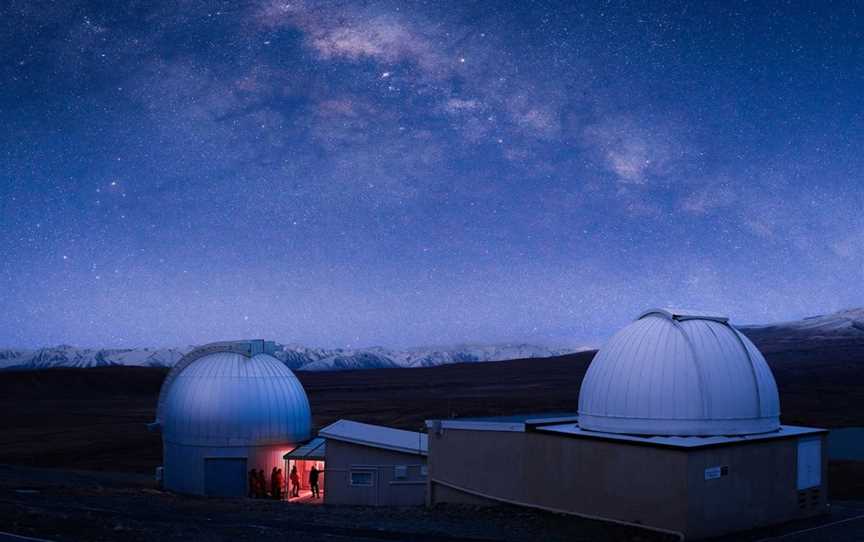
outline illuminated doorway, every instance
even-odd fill
[[[318,504],[323,503],[325,489],[324,485],[325,453],[325,442],[323,438],[316,438],[284,455],[286,465],[284,470],[287,474],[285,478],[287,500],[293,503],[301,503]],[[313,466],[318,472],[318,496],[316,497],[313,493],[310,481]],[[296,477],[293,475],[296,468]]]

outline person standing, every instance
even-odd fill
[[[248,474],[249,492],[249,498],[259,498],[258,482],[257,473],[255,469],[251,469]]]
[[[313,498],[319,498],[319,488],[318,484],[319,478],[319,471],[316,465],[313,465],[309,473],[309,477],[310,489],[311,489]]]
[[[265,475],[263,469],[259,469],[257,475],[258,485],[257,483],[259,494],[259,498],[267,498],[267,487]]]
[[[279,492],[278,477],[277,468],[273,466],[270,476],[270,489],[272,498],[278,500],[279,498]]]
[[[277,481],[277,494],[274,498],[281,500],[284,492],[283,490],[285,486],[285,480],[282,468],[278,468],[276,473]]]
[[[291,482],[291,489],[290,496],[295,497],[299,497],[300,485],[299,473],[298,475],[296,464],[294,464],[291,469],[289,477]]]

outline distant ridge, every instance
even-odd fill
[[[775,354],[771,357],[778,362],[816,363],[821,365],[843,363],[864,364],[864,308],[855,308],[824,315],[811,316],[797,320],[765,325],[737,326],[766,354]]]
[[[554,357],[588,350],[592,348],[553,348],[523,343],[492,345],[470,344],[402,349],[391,349],[380,347],[333,349],[309,347],[297,344],[281,344],[274,355],[295,371],[331,371],[388,368],[430,367],[451,364]],[[783,362],[864,363],[864,308],[853,308],[825,315],[812,316],[797,320],[764,325],[736,326],[752,340],[766,354],[776,354],[773,359]],[[43,369],[59,367],[81,368],[115,366],[170,367],[195,346],[164,348],[106,349],[76,348],[68,344],[34,350],[20,349],[0,349],[0,369]]]
[[[292,369],[304,371],[324,371],[411,367],[426,367],[457,363],[497,361],[513,359],[551,357],[587,350],[588,348],[552,348],[528,344],[471,345],[419,348],[399,350],[376,347],[353,349],[333,349],[315,348],[294,344],[280,345],[274,355]],[[33,350],[19,349],[0,350],[0,369],[15,370],[25,370],[59,368],[84,368],[116,366],[170,367],[195,346],[166,348],[103,349],[77,348],[66,344]]]

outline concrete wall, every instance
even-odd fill
[[[326,464],[324,473],[326,490],[323,495],[326,504],[406,506],[424,505],[425,501],[426,477],[421,474],[421,466],[426,465],[426,457],[420,455],[403,453],[327,439]],[[352,469],[372,472],[373,485],[369,487],[350,485],[350,473]],[[394,470],[397,465],[406,465],[408,476],[404,481],[395,479]]]
[[[203,495],[205,491],[204,468],[204,459],[208,457],[238,457],[247,459],[247,469],[263,469],[269,485],[271,469],[275,467],[284,469],[283,455],[295,447],[289,444],[277,446],[239,447],[213,447],[180,445],[165,441],[163,445],[163,488],[181,493]]]
[[[823,486],[807,493],[804,508],[799,507],[799,493],[797,489],[797,439],[779,439],[686,451],[678,449],[533,433],[444,429],[442,435],[430,434],[429,502],[490,503],[496,500],[636,524],[683,533],[689,538],[712,536],[825,512],[827,450],[823,441]],[[705,481],[705,468],[727,466],[727,475]]]
[[[818,436],[822,441],[822,485],[799,493],[797,486],[797,461],[798,439],[794,438],[765,441],[695,450],[689,454],[688,481],[690,494],[687,533],[696,538],[717,535],[811,516],[827,512],[827,436]],[[713,467],[727,467],[728,474],[718,478],[706,480],[705,470]]]
[[[687,456],[682,452],[651,447],[638,447],[603,441],[560,437],[533,433],[478,431],[445,429],[441,435],[429,434],[430,452],[430,502],[477,502],[477,496],[554,510],[635,523],[676,531],[683,529],[687,521]],[[460,489],[474,497],[454,497],[453,489]]]

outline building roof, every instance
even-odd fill
[[[423,433],[403,430],[382,426],[363,423],[341,419],[321,429],[318,433],[320,437],[371,447],[426,456],[428,452],[428,436]]]
[[[248,446],[304,442],[309,439],[311,426],[310,406],[305,391],[297,378],[281,361],[266,353],[241,353],[229,350],[221,351],[217,350],[195,358],[163,386],[165,392],[160,421],[164,440],[178,444],[202,446]]]
[[[651,309],[613,336],[596,354],[582,383],[579,398],[579,422],[582,428],[600,432],[648,435],[742,435],[774,431],[779,428],[779,398],[774,378],[763,356],[751,341],[729,324],[726,317],[710,313],[672,309]]]
[[[463,419],[429,420],[425,423],[431,432],[442,430],[461,430],[507,432],[533,432],[566,437],[623,442],[639,445],[657,446],[684,449],[693,449],[729,445],[739,443],[798,437],[826,433],[827,429],[782,425],[776,431],[749,435],[676,436],[635,435],[631,434],[607,433],[582,429],[575,420],[562,421],[558,414],[553,413],[547,416],[539,414],[530,419],[526,419],[519,422],[509,420],[505,417],[480,419]]]
[[[286,460],[292,459],[295,460],[322,460],[326,459],[326,440],[321,437],[317,437],[296,448],[282,457]]]
[[[778,430],[771,432],[747,435],[709,436],[647,436],[604,433],[586,430],[573,423],[549,425],[535,427],[537,432],[583,438],[628,442],[636,444],[640,444],[687,449],[692,449],[733,444],[738,443],[796,437],[826,433],[825,429],[806,427],[781,425]]]
[[[426,420],[426,426],[431,430],[442,428],[499,431],[524,432],[527,427],[549,424],[559,424],[571,422],[576,423],[578,418],[576,413],[568,412],[554,412],[550,413],[540,413],[520,414],[505,416],[473,417],[455,418],[443,420]]]
[[[155,428],[159,428],[164,417],[165,405],[168,393],[175,379],[191,365],[200,359],[214,353],[235,353],[250,358],[258,354],[267,354],[272,355],[276,349],[276,345],[273,341],[257,340],[224,341],[205,344],[190,351],[181,358],[172,368],[166,376],[161,387],[157,407],[156,421],[149,425]]]
[[[566,421],[576,421],[579,415],[575,412],[551,412],[541,413],[533,412],[531,413],[526,413],[505,415],[491,416],[465,417],[453,418],[454,420],[465,421],[490,422],[504,422],[531,423],[555,421],[562,423]]]

